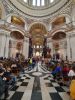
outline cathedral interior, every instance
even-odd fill
[[[0,0],[0,100],[75,100],[75,43],[75,0]]]

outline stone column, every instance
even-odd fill
[[[5,57],[8,57],[9,55],[9,43],[10,37],[9,36],[5,37],[8,38],[6,40],[6,44],[5,53]]]
[[[47,40],[47,47],[51,48],[51,55],[53,55],[53,46],[52,41],[49,37]]]
[[[50,1],[49,0],[45,0],[45,4],[46,6],[49,5]]]
[[[75,61],[75,33],[71,33],[70,42],[70,52],[71,60],[74,61]]]
[[[72,8],[71,15],[72,24],[75,25],[75,3],[73,4],[71,10]]]
[[[67,56],[68,60],[71,60],[71,48],[72,50],[71,45],[70,36],[68,35],[66,36],[67,44]]]
[[[23,55],[26,57],[24,58],[28,58],[29,48],[29,38],[25,37],[24,39],[23,50]]]
[[[0,57],[5,57],[5,53],[6,43],[5,45],[6,40],[6,36],[4,34],[0,34]]]
[[[29,4],[31,7],[32,3],[32,0],[29,0],[28,2],[28,6]]]

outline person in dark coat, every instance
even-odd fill
[[[6,82],[7,78],[3,77],[4,71],[3,69],[0,69],[0,98],[4,92],[4,98],[5,100],[8,96],[8,85],[7,87]]]
[[[0,69],[0,98],[4,92],[5,90],[5,81],[3,80],[3,77],[2,77],[4,73],[4,70],[3,69]],[[1,99],[1,98],[0,99]]]

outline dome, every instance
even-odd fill
[[[8,1],[9,5],[13,7],[17,12],[17,9],[20,13],[25,14],[25,16],[29,17],[29,18],[31,17],[34,18],[32,17],[37,18],[44,18],[49,17],[54,14],[69,3],[70,0],[14,0],[16,1],[12,0],[8,0],[6,2]]]
[[[32,9],[44,9],[52,6],[58,3],[60,0],[30,0],[32,1],[28,0],[18,0],[19,2],[26,6],[31,8]]]

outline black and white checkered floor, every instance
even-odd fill
[[[71,100],[69,93],[69,87],[65,86],[60,86],[60,84],[59,84],[53,79],[52,75],[50,75],[48,71],[44,69],[41,69],[43,68],[39,65],[36,65],[34,69],[30,71],[26,71],[25,73],[27,74],[21,74],[19,78],[18,76],[18,81],[15,85],[9,92],[9,98],[8,96],[7,100]]]

